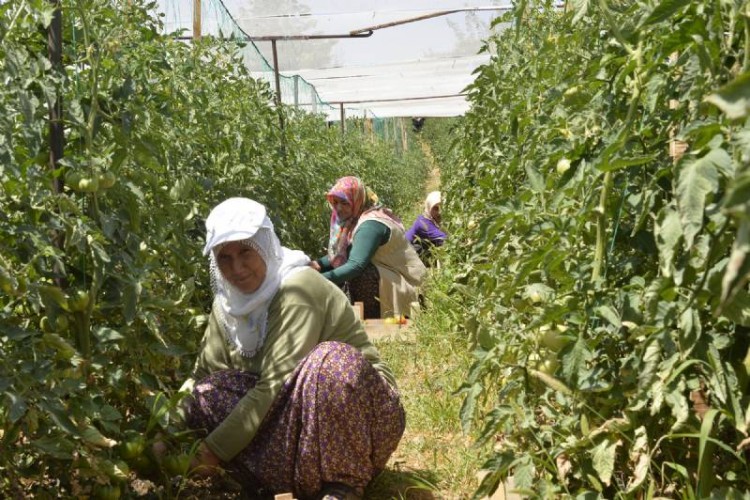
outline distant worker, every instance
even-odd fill
[[[417,287],[421,285],[426,273],[426,267],[406,238],[404,228],[399,218],[389,209],[379,204],[377,196],[357,177],[348,176],[339,179],[326,196],[332,210],[328,254],[309,264],[332,282],[342,287],[348,294],[352,303],[363,302],[365,318],[383,318],[399,315],[409,316],[412,303],[418,300]]]
[[[431,263],[431,251],[433,247],[442,246],[447,236],[445,232],[441,230],[440,226],[441,222],[441,215],[440,210],[441,204],[441,193],[438,191],[433,191],[426,196],[424,212],[418,216],[413,224],[406,233],[406,238],[414,247],[418,254],[425,264],[429,266]]]

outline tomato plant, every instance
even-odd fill
[[[425,174],[420,151],[401,151],[353,126],[345,135],[328,127],[322,117],[282,108],[286,128],[281,129],[269,86],[251,77],[236,43],[209,38],[187,45],[167,32],[145,1],[61,0],[62,66],[48,62],[47,31],[54,16],[55,3],[13,0],[0,4],[0,282],[0,460],[0,496],[27,497],[45,493],[44,477],[60,478],[54,494],[71,497],[88,494],[94,486],[113,482],[110,463],[127,462],[129,475],[162,481],[150,452],[138,453],[141,435],[149,444],[158,432],[177,429],[177,390],[191,365],[211,303],[207,264],[200,252],[204,218],[212,206],[228,196],[248,196],[266,204],[284,244],[317,255],[326,246],[329,214],[323,194],[340,175],[358,174],[377,189],[384,201],[398,211],[411,202]],[[49,106],[61,99],[65,145],[60,163],[49,166]],[[397,186],[390,181],[397,175],[405,180]]]
[[[723,496],[750,488],[746,454],[748,396],[742,365],[748,351],[748,269],[747,112],[743,96],[748,87],[747,2],[568,2],[563,12],[546,2],[528,1],[497,22],[509,23],[484,49],[494,55],[467,90],[472,109],[438,140],[445,141],[441,174],[446,194],[444,221],[451,235],[440,261],[451,287],[436,295],[436,311],[444,311],[460,331],[466,323],[482,335],[475,362],[460,392],[464,395],[463,424],[478,426],[479,442],[488,444],[487,476],[477,494],[485,494],[507,476],[532,497],[600,495],[607,498],[681,494],[687,497]],[[536,333],[566,324],[562,342]],[[560,366],[544,363],[549,353]]]

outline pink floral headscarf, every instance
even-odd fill
[[[377,195],[364,184],[358,177],[348,176],[339,179],[327,193],[326,197],[332,209],[328,250],[329,261],[334,268],[344,265],[348,258],[348,250],[351,243],[353,232],[361,216],[365,213],[375,210],[382,211],[384,215],[400,224],[400,220],[389,210],[383,208],[379,204]],[[347,201],[352,206],[352,216],[346,219],[340,219],[332,203],[336,199]]]

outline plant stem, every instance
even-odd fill
[[[0,37],[0,43],[2,43],[7,35],[11,32],[16,22],[22,11],[26,5],[26,3],[24,0],[18,8],[10,22],[6,31]]]
[[[627,41],[621,31],[616,21],[613,19],[605,0],[599,0],[599,5],[601,9],[603,15],[605,19],[609,25],[615,37],[618,41],[628,53],[632,55],[635,50]]]
[[[602,271],[605,253],[606,241],[606,228],[607,224],[606,215],[606,202],[613,183],[612,181],[613,177],[612,172],[609,171],[605,173],[603,185],[600,197],[599,203],[596,209],[597,217],[597,233],[593,272],[592,273],[592,281],[596,282],[601,278]]]
[[[604,264],[606,241],[607,220],[606,219],[606,203],[612,188],[613,180],[613,176],[611,171],[606,171],[601,193],[599,203],[596,209],[597,217],[597,236],[593,270],[592,273],[592,281],[596,283],[602,276],[602,271]],[[624,141],[626,134],[634,120],[641,93],[642,79],[640,71],[642,66],[642,51],[641,42],[639,42],[638,48],[632,52],[636,59],[636,66],[634,74],[634,84],[633,93],[623,127],[618,137],[617,141]],[[605,8],[604,0],[600,0],[603,9]]]

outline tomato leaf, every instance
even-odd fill
[[[744,288],[750,277],[750,259],[747,258],[750,251],[750,221],[743,220],[738,229],[737,234],[722,282],[721,306],[720,310],[724,308],[733,301],[738,292]]]
[[[640,26],[643,27],[659,23],[670,18],[678,11],[682,8],[688,6],[691,2],[684,0],[660,0]]]
[[[590,0],[571,0],[572,9],[574,10],[573,24],[577,23],[587,15],[589,8]]]
[[[690,248],[696,235],[702,229],[706,199],[719,189],[719,179],[718,168],[726,168],[726,164],[731,164],[731,158],[723,149],[713,149],[706,155],[685,165],[679,175],[677,189],[677,200],[686,248]]]
[[[657,246],[659,250],[659,261],[662,274],[666,277],[672,276],[673,272],[673,261],[678,241],[682,235],[682,228],[680,224],[680,214],[670,206],[663,209],[658,218],[655,229]]]
[[[620,440],[605,439],[592,450],[592,464],[594,469],[597,473],[602,482],[608,486],[610,485],[615,465],[615,456],[617,447],[621,444]]]
[[[36,448],[53,457],[65,460],[70,460],[72,454],[76,447],[74,442],[61,436],[56,436],[52,437],[45,437],[32,441],[32,445]]]
[[[750,112],[750,72],[744,72],[722,88],[717,92],[706,97],[705,101],[716,106],[731,119],[741,119],[747,117]]]
[[[699,441],[698,472],[698,481],[697,492],[701,498],[708,496],[713,482],[713,451],[715,447],[714,443],[709,439],[713,429],[715,419],[719,414],[718,410],[711,408],[705,414],[701,425]]]
[[[25,414],[27,409],[27,405],[24,399],[19,395],[9,391],[5,392],[6,397],[10,400],[10,409],[8,417],[9,417],[11,423],[15,423]]]

